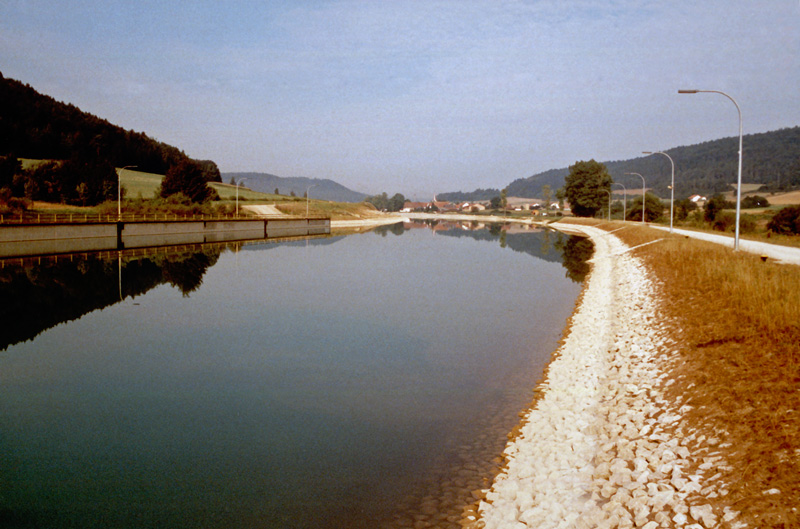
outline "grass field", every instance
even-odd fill
[[[126,169],[121,175],[121,182],[126,194],[126,198],[135,199],[140,197],[144,199],[155,198],[164,175],[142,172]],[[257,192],[244,187],[239,187],[239,199],[247,201],[264,201],[273,202],[277,200],[288,200],[292,197],[282,197],[278,195]],[[236,186],[228,184],[212,182],[209,186],[217,191],[222,200],[236,200]]]

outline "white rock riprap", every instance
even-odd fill
[[[505,466],[479,504],[476,526],[491,529],[520,528],[636,528],[683,527],[692,529],[718,527],[724,522],[736,528],[736,512],[719,504],[726,492],[714,469],[725,463],[713,448],[720,442],[692,430],[681,419],[686,408],[666,400],[660,389],[671,384],[668,371],[671,344],[660,327],[654,300],[654,289],[641,262],[625,253],[626,246],[616,237],[593,227],[581,227],[596,245],[592,271],[566,337],[550,365],[540,389],[542,396],[525,415],[518,435],[505,447]]]

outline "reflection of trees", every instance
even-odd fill
[[[212,256],[205,253],[196,253],[194,254],[185,254],[175,257],[167,258],[161,266],[162,274],[164,281],[180,289],[186,298],[190,293],[198,289],[202,283],[203,277],[207,269],[215,263],[219,257],[218,253]]]
[[[91,311],[109,306],[120,301],[120,277],[117,260],[92,257],[64,257],[21,266],[5,266],[0,271],[0,351],[15,343],[31,339],[45,330],[63,322],[76,319]],[[138,296],[163,283],[173,284],[186,295],[198,288],[207,269],[217,262],[222,249],[216,247],[197,252],[129,258],[122,259],[122,298]]]
[[[378,234],[384,237],[389,233],[396,235],[402,235],[406,230],[402,221],[396,223],[387,225],[383,225],[376,227],[373,231]]]
[[[590,239],[572,235],[565,242],[561,239],[556,241],[555,246],[562,253],[563,259],[562,263],[567,271],[565,276],[578,283],[583,282],[590,269],[590,267],[587,261],[592,257],[594,250],[594,246]]]

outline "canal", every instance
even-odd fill
[[[148,252],[70,256],[4,263],[0,267],[0,388],[0,523],[3,527],[170,528],[454,527],[476,490],[487,487],[507,439],[558,342],[579,293],[591,246],[587,241],[549,231],[436,223],[395,225],[367,233],[287,242],[215,245]]]

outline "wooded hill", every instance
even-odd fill
[[[665,151],[675,162],[675,199],[682,199],[694,194],[709,195],[730,191],[737,180],[738,152],[738,136],[688,146],[676,147]],[[742,184],[763,184],[767,191],[787,190],[800,187],[800,126],[770,132],[745,135],[743,139],[743,159]],[[641,178],[623,174],[627,172],[640,173],[645,178],[647,187],[660,197],[668,197],[671,177],[671,164],[664,155],[649,155],[621,161],[603,162],[615,182],[619,182],[629,188],[641,188]],[[568,167],[543,172],[524,179],[518,179],[508,186],[508,196],[539,197],[543,186],[548,184],[553,191],[564,185],[564,178],[569,172]]]
[[[96,116],[82,111],[74,105],[57,101],[49,96],[41,94],[30,86],[19,81],[3,77],[0,72],[0,156],[13,156],[19,158],[63,160],[79,158],[85,160],[98,160],[116,167],[135,165],[140,171],[165,175],[169,168],[190,159],[184,152],[177,148],[150,138],[144,134],[124,129]],[[201,164],[207,181],[221,181],[219,170],[214,162],[195,160]]]

